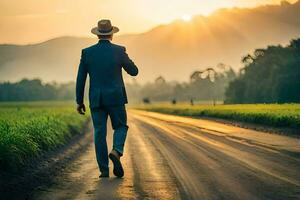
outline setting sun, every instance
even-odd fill
[[[191,20],[192,18],[192,16],[190,15],[186,15],[186,14],[181,17],[182,20],[187,22]]]

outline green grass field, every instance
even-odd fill
[[[46,151],[54,149],[63,144],[75,134],[79,133],[88,119],[89,115],[82,116],[76,113],[74,104],[69,102],[33,102],[29,103],[0,103],[0,169],[16,169],[26,163],[27,160],[37,157]]]
[[[187,104],[181,104],[173,105],[165,103],[160,104],[153,104],[147,105],[135,106],[136,109],[140,109],[144,110],[164,113],[185,116],[190,116],[201,117],[201,116],[218,118],[246,122],[255,123],[259,124],[272,126],[277,127],[283,127],[300,128],[300,104],[255,104],[233,105],[196,105],[192,106]]]

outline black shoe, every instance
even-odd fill
[[[99,177],[100,178],[109,178],[109,173],[107,172],[108,173],[104,172],[106,173],[101,173]]]
[[[114,167],[113,171],[114,175],[120,178],[124,176],[124,171],[121,163],[120,160],[119,154],[115,151],[116,152],[111,152],[109,155],[109,157],[113,163]]]

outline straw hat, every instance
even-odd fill
[[[118,32],[119,30],[120,29],[114,26],[113,27],[110,20],[103,19],[98,22],[98,26],[91,29],[91,32],[96,35],[111,35]]]

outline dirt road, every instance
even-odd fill
[[[195,119],[131,110],[129,114],[129,123],[130,129],[126,146],[125,155],[122,159],[125,167],[125,177],[121,179],[116,178],[102,179],[97,178],[99,174],[95,159],[93,144],[75,160],[61,176],[56,178],[53,184],[47,188],[41,188],[35,192],[34,199],[106,199],[226,199],[300,199],[300,139],[258,132],[206,120]],[[108,140],[111,144],[111,129],[108,134]]]

